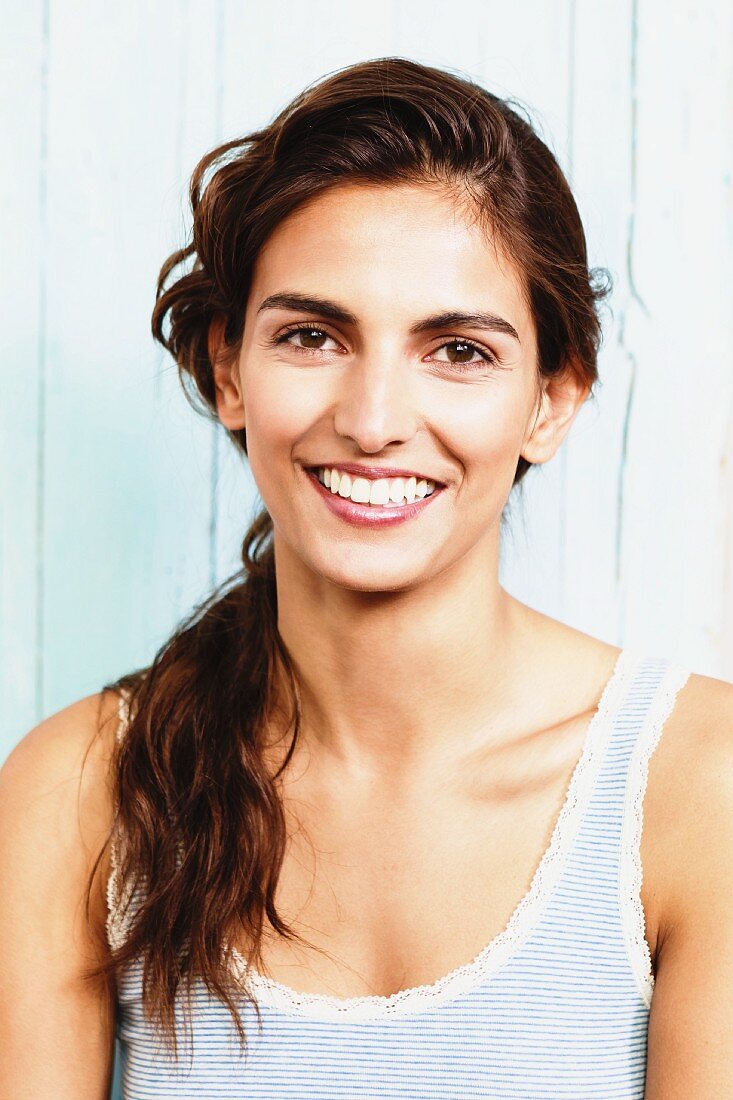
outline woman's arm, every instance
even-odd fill
[[[102,847],[112,818],[108,766],[114,735],[115,695],[90,695],[53,715],[31,730],[11,753],[0,772],[0,1096],[21,1100],[101,1100],[109,1097],[114,1049],[114,996],[102,983],[86,984],[81,978],[85,967],[103,957],[107,858],[101,865],[92,896],[91,924],[85,916],[85,888],[94,860]]]
[[[673,749],[660,772],[660,797],[668,796],[670,825],[662,846],[665,883],[664,919],[649,1024],[647,1073],[645,1100],[709,1100],[733,1097],[733,684],[698,675],[696,689],[699,696],[693,719],[686,723],[679,751]]]

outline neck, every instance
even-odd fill
[[[538,624],[548,620],[510,597],[498,583],[498,549],[488,559],[485,545],[481,560],[466,558],[428,583],[398,592],[364,593],[338,586],[305,570],[301,559],[276,544],[278,628],[293,662],[299,684],[302,719],[300,742],[321,763],[357,778],[398,779],[450,766],[522,727],[524,719],[531,724],[532,692],[527,692],[527,657],[530,644],[537,646]]]

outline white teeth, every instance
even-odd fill
[[[317,472],[318,479],[334,494],[338,493],[342,498],[349,498],[356,503],[390,507],[414,502],[432,494],[436,489],[435,483],[423,478],[419,479],[415,476],[388,478],[372,480],[362,477],[354,477],[335,468],[319,468]]]
[[[345,498],[351,496],[352,481],[351,477],[347,472],[340,475],[338,487],[338,493],[340,496]]]
[[[380,479],[371,482],[370,491],[370,503],[374,505],[385,505],[389,503],[389,481],[386,479]]]
[[[368,504],[370,501],[370,486],[367,478],[356,477],[353,482],[350,495],[352,500],[357,503],[364,503]]]
[[[389,494],[389,499],[395,503],[401,503],[404,499],[405,479],[401,477],[390,479]]]

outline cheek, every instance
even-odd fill
[[[485,391],[468,400],[464,391],[460,400],[444,405],[433,421],[446,449],[457,457],[464,469],[464,476],[469,482],[502,481],[501,474],[508,471],[510,483],[513,477],[522,443],[526,411],[520,394],[510,393],[508,388],[500,392],[498,387],[492,392]]]
[[[305,431],[312,421],[307,402],[302,401],[302,391],[297,387],[286,384],[284,376],[275,371],[270,379],[264,376],[248,381],[245,391],[248,448],[251,460],[256,456],[271,462],[276,462],[288,455],[290,449]]]

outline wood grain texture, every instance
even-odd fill
[[[672,13],[658,0],[554,4],[458,1],[448,21],[438,0],[377,0],[367,5],[277,2],[267,8],[228,0],[165,0],[157,5],[31,0],[7,8],[2,48],[0,115],[10,167],[2,176],[2,383],[0,696],[2,700],[0,759],[35,722],[130,667],[146,662],[190,608],[238,566],[241,538],[258,502],[255,484],[221,431],[194,414],[180,392],[175,366],[154,344],[148,329],[158,265],[188,235],[187,181],[197,158],[214,144],[265,123],[306,83],[355,60],[398,54],[462,71],[524,104],[570,177],[588,236],[591,264],[608,267],[615,281],[600,360],[601,384],[555,459],[530,474],[522,496],[511,501],[502,559],[502,582],[520,599],[611,642],[642,645],[711,675],[733,678],[732,514],[733,276],[732,139],[733,10],[722,0],[678,3]]]

